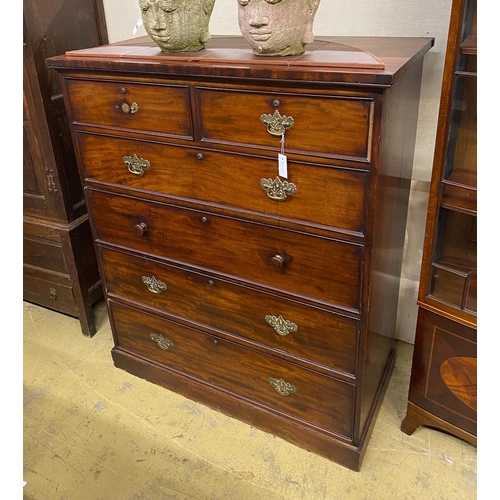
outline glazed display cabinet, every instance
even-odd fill
[[[402,426],[404,433],[412,434],[418,426],[425,425],[446,431],[475,444],[477,439],[477,122],[477,55],[476,0],[454,0],[452,6],[430,192],[418,304],[418,318],[407,414]]]

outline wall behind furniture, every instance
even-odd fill
[[[402,272],[396,337],[404,341],[414,344],[417,310],[417,299],[423,244],[429,185],[432,166],[445,52],[451,6],[451,0],[321,0],[314,24],[314,33],[317,39],[323,36],[431,36],[435,38],[435,45],[425,57],[416,148],[411,188],[405,249]],[[147,34],[142,26],[133,35],[133,30],[141,14],[137,0],[103,0],[110,43]],[[240,35],[237,18],[238,0],[216,0],[210,23],[211,35]]]

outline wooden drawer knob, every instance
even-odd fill
[[[283,267],[285,260],[283,256],[279,254],[276,254],[269,259],[269,265],[272,269],[276,270],[280,270]]]
[[[148,231],[148,227],[147,226],[144,222],[141,222],[135,225],[134,225],[133,229],[134,233],[138,236],[142,236]]]
[[[131,104],[125,101],[116,106],[118,110],[125,114],[135,114],[138,110],[139,109],[138,105],[135,101]]]

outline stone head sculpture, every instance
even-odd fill
[[[321,0],[238,0],[238,19],[241,33],[251,47],[254,54],[265,56],[282,56],[300,54],[304,52],[306,44],[310,43],[314,40],[313,29],[314,18]]]
[[[164,52],[178,52],[197,51],[204,48],[204,44],[210,39],[209,26],[210,17],[216,0],[139,0],[143,24],[147,33]]]

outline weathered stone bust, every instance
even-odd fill
[[[313,28],[314,18],[321,0],[238,0],[238,19],[241,33],[251,47],[254,54],[265,56],[279,56],[294,55],[304,53],[305,45],[314,41]]]
[[[210,39],[209,26],[209,20],[216,0],[139,0],[143,24],[147,33],[164,52],[178,52],[197,51],[204,48],[204,44]]]

